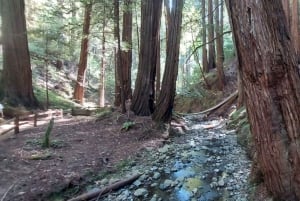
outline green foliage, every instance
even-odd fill
[[[127,131],[135,125],[135,122],[129,121],[127,121],[123,123],[121,130],[126,131]]]
[[[56,93],[50,90],[48,91],[49,95],[49,104],[51,108],[69,109],[75,106],[75,103],[71,101],[68,99],[62,97]],[[39,103],[46,103],[46,89],[42,88],[38,86],[34,86],[34,92],[35,96],[38,100]]]
[[[42,143],[42,147],[45,148],[49,148],[50,146],[50,136],[54,123],[54,119],[53,117],[50,121],[44,136],[44,138]]]

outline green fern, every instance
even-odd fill
[[[126,131],[127,131],[135,125],[135,122],[130,121],[126,121],[128,122],[123,123],[121,130]]]
[[[45,134],[42,144],[42,147],[45,148],[49,148],[50,146],[50,136],[54,123],[54,118],[51,118],[51,119],[48,126],[46,131]]]

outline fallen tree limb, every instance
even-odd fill
[[[195,113],[178,113],[183,116],[190,115],[196,115],[209,114],[218,109],[224,105],[228,103],[233,102],[238,96],[238,91],[236,91],[233,93],[228,97],[224,100],[218,104],[214,106],[213,107],[208,109],[201,112]]]
[[[112,185],[106,187],[102,189],[98,189],[94,191],[88,192],[78,196],[78,197],[73,198],[68,200],[69,201],[85,201],[93,198],[98,196],[99,197],[111,191],[117,190],[129,184],[130,184],[140,177],[140,175],[142,174],[138,173],[124,180],[116,182],[117,183],[111,184]]]

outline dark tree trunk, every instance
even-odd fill
[[[201,8],[202,16],[202,44],[206,44],[207,43],[206,36],[206,6],[205,7],[206,0],[202,0],[202,10]],[[207,50],[206,45],[203,45],[202,48],[202,65],[203,71],[204,73],[208,73],[209,72],[208,65],[207,54]]]
[[[221,11],[219,4],[219,0],[214,0],[216,10],[215,13],[215,23],[216,47],[217,51],[216,56],[216,63],[218,79],[218,88],[221,92],[224,88],[225,82],[225,79],[223,67],[223,52],[221,35],[220,28],[220,24],[219,15]]]
[[[83,103],[84,93],[85,78],[86,74],[87,64],[88,51],[89,33],[91,16],[92,8],[92,3],[86,3],[85,8],[84,20],[83,27],[83,34],[81,44],[81,48],[80,59],[78,67],[77,80],[74,93],[74,99],[81,104]]]
[[[212,69],[216,67],[215,58],[215,53],[214,36],[214,30],[213,9],[213,0],[208,0],[208,29],[207,27],[208,33],[208,39],[209,43],[208,52],[208,70]]]
[[[171,120],[175,95],[176,91],[176,84],[178,69],[179,56],[179,52],[181,32],[182,12],[184,1],[182,0],[173,0],[171,6],[169,1],[165,1],[166,6],[167,10],[167,16],[168,21],[167,24],[168,28],[167,35],[167,55],[166,59],[165,70],[163,78],[161,92],[154,112],[152,116],[153,120],[157,122],[168,122]]]
[[[142,0],[142,10],[141,37],[138,72],[136,81],[135,86],[135,90],[133,96],[131,108],[134,113],[138,115],[145,116],[151,115],[154,110],[155,88],[155,79],[158,50],[158,42],[157,38],[159,34],[160,23],[162,8],[162,0]]]
[[[122,41],[123,45],[121,55],[122,53],[122,63],[123,75],[124,91],[125,99],[127,100],[132,98],[131,79],[131,75],[132,55],[132,9],[133,3],[132,5],[132,0],[124,0],[123,24]]]
[[[120,20],[119,11],[119,0],[114,0],[114,36],[116,44],[115,49],[115,68],[116,76],[115,81],[116,79],[115,100],[115,106],[121,106],[121,109],[122,113],[126,113],[125,101],[124,78],[122,64],[121,46],[120,43],[120,27],[119,18]]]
[[[231,16],[237,51],[241,72],[241,76],[245,91],[246,105],[257,156],[257,161],[268,189],[274,195],[275,199],[293,201],[300,200],[300,147],[299,143],[300,127],[300,80],[297,65],[296,56],[285,20],[284,13],[281,0],[275,0],[271,1],[267,0],[249,0],[245,1],[237,0],[229,0],[228,3],[229,12]]]
[[[32,76],[27,36],[26,21],[24,11],[24,0],[18,0],[10,1],[2,0],[0,10],[2,21],[3,59],[3,84],[4,94],[6,102],[13,106],[22,105],[29,107],[33,107],[37,106],[37,101],[33,94],[32,81]]]

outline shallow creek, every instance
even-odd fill
[[[185,201],[244,201],[248,200],[249,185],[247,180],[249,175],[251,162],[247,158],[245,153],[237,143],[235,132],[226,130],[225,125],[225,120],[218,120],[202,122],[190,117],[186,119],[189,129],[186,133],[172,142],[165,145],[157,151],[149,150],[139,157],[147,159],[141,164],[138,161],[125,168],[125,174],[129,175],[133,172],[143,172],[142,176],[132,184],[106,196],[101,200],[125,200],[141,200],[160,201],[164,200]],[[112,178],[112,180],[104,179],[98,183],[104,186],[116,178]]]

